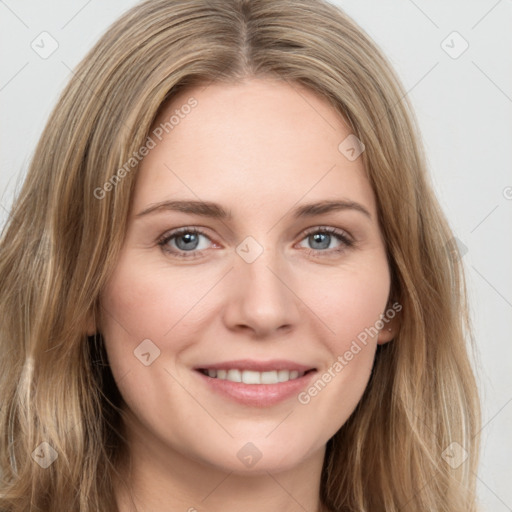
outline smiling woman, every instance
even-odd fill
[[[344,13],[322,0],[151,0],[138,5],[114,24],[83,61],[59,101],[40,140],[33,163],[1,241],[1,465],[0,510],[5,512],[52,511],[211,511],[476,512],[475,477],[479,452],[479,402],[468,353],[464,279],[449,229],[429,185],[417,132],[402,88],[380,51]]]

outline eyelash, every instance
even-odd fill
[[[320,226],[306,230],[301,241],[310,236],[319,233],[332,235],[342,243],[340,247],[332,249],[323,250],[303,248],[307,254],[316,257],[330,256],[334,253],[338,254],[354,246],[354,243],[344,231],[328,226]],[[190,228],[184,227],[165,234],[160,237],[157,242],[164,252],[171,254],[175,257],[192,259],[201,257],[201,251],[184,251],[167,248],[168,241],[178,237],[183,234],[195,234],[204,236],[210,240],[206,233],[194,227]]]

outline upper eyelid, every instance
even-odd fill
[[[319,226],[315,226],[308,228],[304,229],[302,232],[303,235],[307,235],[311,233],[324,231],[328,232],[333,235],[338,234],[347,235],[351,239],[355,239],[352,235],[348,230],[341,228],[337,228],[333,226],[321,225],[317,225]]]

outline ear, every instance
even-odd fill
[[[382,329],[379,332],[377,339],[377,344],[383,344],[387,343],[395,338],[399,332],[401,323],[400,318],[400,314],[398,311],[394,311],[396,314],[391,318],[385,314],[382,322],[384,325]],[[389,307],[388,309],[385,311],[389,311]]]

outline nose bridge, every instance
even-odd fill
[[[275,244],[270,243],[270,237],[267,235],[267,241],[264,246],[257,241],[252,237],[247,237],[237,248],[238,260],[235,265],[235,271],[238,279],[242,281],[244,293],[247,297],[259,298],[260,293],[267,300],[262,303],[267,303],[274,302],[283,295],[287,295],[285,288],[281,279],[278,278],[284,267],[281,260],[283,258]]]
[[[265,246],[253,237],[247,237],[237,246],[234,267],[231,277],[233,290],[228,317],[231,325],[244,325],[258,332],[271,331],[283,326],[293,325],[299,318],[296,299],[290,288],[291,273],[287,271],[286,260],[276,244],[270,242],[271,235],[261,236],[259,240],[266,239]]]

